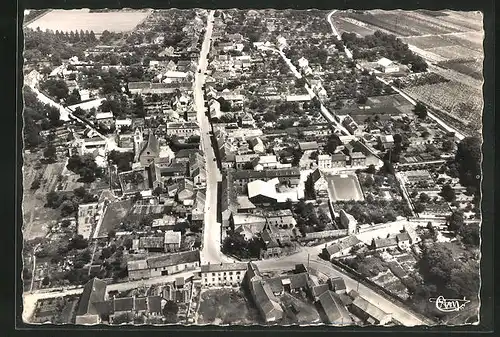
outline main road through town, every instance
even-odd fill
[[[206,197],[203,236],[203,244],[201,254],[201,260],[203,264],[212,263],[228,262],[231,261],[220,252],[221,238],[221,224],[217,222],[217,198],[218,182],[221,181],[221,175],[217,166],[214,150],[212,146],[210,133],[211,127],[208,116],[206,113],[207,109],[204,97],[203,86],[205,79],[205,74],[208,64],[208,54],[210,49],[213,26],[214,11],[210,11],[208,15],[206,30],[199,59],[199,64],[195,79],[193,92],[196,111],[201,134],[200,138],[205,158],[207,175],[206,187]]]

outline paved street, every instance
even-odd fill
[[[203,235],[203,248],[201,254],[202,263],[219,263],[222,261],[231,261],[220,253],[221,224],[217,222],[217,184],[221,176],[215,160],[215,154],[212,145],[209,133],[211,129],[208,117],[207,117],[203,90],[203,86],[205,79],[205,74],[208,64],[207,56],[210,50],[213,25],[212,22],[214,15],[214,11],[210,11],[208,17],[206,31],[200,54],[198,69],[202,71],[196,73],[194,87],[194,100],[197,113],[197,117],[200,128],[202,146],[205,155],[207,176],[207,182],[205,212]]]

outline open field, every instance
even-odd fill
[[[240,289],[229,289],[213,289],[202,292],[198,312],[198,324],[238,324],[242,325],[249,324],[257,324],[259,321],[259,314],[256,308],[251,305],[245,297],[243,293]]]
[[[93,31],[97,35],[101,34],[105,29],[111,32],[126,32],[131,30],[144,21],[152,10],[111,12],[105,13],[90,13],[88,9],[80,9],[78,10],[54,10],[49,12],[32,22],[27,27],[33,29],[39,28],[43,31],[47,30],[60,31],[64,32],[86,30]]]
[[[99,229],[98,237],[105,237],[109,231],[116,228],[116,227],[126,215],[130,209],[132,205],[132,201],[130,200],[125,200],[109,204],[106,209],[105,213],[104,213],[102,222]]]
[[[332,175],[327,177],[328,185],[332,196],[335,201],[339,201],[354,200],[359,201],[364,200],[363,194],[358,180],[355,175]]]

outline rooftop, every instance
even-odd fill
[[[222,263],[220,264],[212,264],[202,265],[201,268],[201,273],[214,272],[235,271],[239,271],[246,270],[248,266],[244,263]]]

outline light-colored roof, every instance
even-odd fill
[[[202,265],[201,268],[201,273],[214,272],[235,271],[239,271],[246,270],[248,266],[244,263],[222,263],[220,264],[212,264]]]
[[[353,299],[352,305],[356,307],[370,316],[378,320],[379,321],[383,321],[390,315],[358,295],[354,300]]]
[[[251,198],[257,196],[257,195],[261,195],[276,199],[277,198],[277,194],[276,187],[274,183],[268,182],[261,180],[256,180],[251,182],[247,184],[248,192],[248,197]]]
[[[167,231],[165,233],[164,239],[164,243],[167,244],[180,244],[181,240],[181,232]]]
[[[96,117],[95,117],[97,120],[102,119],[113,118],[113,113],[111,112],[98,112],[100,113],[96,113]]]
[[[380,59],[376,62],[380,65],[386,67],[392,65],[393,65],[393,61],[390,60],[384,57]]]

